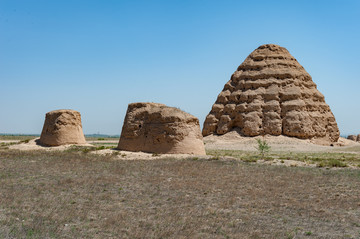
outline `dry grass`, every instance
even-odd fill
[[[176,160],[172,159],[145,161],[122,161],[110,156],[100,156],[73,151],[63,152],[26,152],[2,150],[0,156],[0,238],[360,238],[360,171],[347,169],[333,170],[268,166],[245,163],[233,160],[204,160],[196,158],[189,160]]]
[[[40,136],[30,135],[0,135],[0,140],[17,140],[21,141],[30,140],[38,137]]]
[[[87,136],[85,137],[87,141],[118,141],[119,139],[119,137],[89,137]]]
[[[41,136],[39,135],[1,135],[0,133],[0,140],[30,140],[36,138]],[[86,140],[89,141],[100,141],[107,140],[105,141],[114,140],[119,140],[119,137],[90,137],[86,136]]]
[[[306,162],[311,164],[315,164],[319,167],[346,167],[350,165],[360,168],[360,154],[356,153],[324,152],[313,152],[309,153],[299,152],[271,152],[265,155],[264,160],[272,160],[276,159],[285,160],[293,160],[302,162]],[[252,151],[232,150],[207,150],[207,154],[217,157],[227,156],[234,157],[243,161],[248,162],[254,162],[263,157],[257,152]]]

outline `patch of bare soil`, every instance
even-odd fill
[[[355,158],[348,155],[355,154],[357,159],[360,152],[360,144],[353,141],[342,138],[333,146],[324,146],[315,144],[309,140],[304,140],[283,136],[273,136],[243,137],[234,131],[221,136],[216,136],[212,135],[204,138],[205,147],[210,155],[206,156],[200,156],[189,154],[159,154],[140,152],[121,151],[116,149],[117,141],[113,139],[111,140],[97,140],[87,141],[87,144],[77,145],[66,145],[54,147],[48,147],[37,144],[39,138],[33,139],[28,142],[22,142],[16,143],[8,141],[10,150],[18,150],[27,151],[31,150],[54,151],[68,151],[68,150],[88,152],[99,155],[114,155],[117,159],[126,160],[139,160],[137,159],[151,160],[171,157],[179,159],[199,157],[208,159],[213,157],[217,150],[223,151],[230,150],[241,152],[248,152],[254,156],[257,150],[257,144],[256,139],[266,140],[270,146],[273,156],[278,154],[281,158],[272,157],[272,160],[252,160],[259,164],[308,167],[317,167],[319,163],[308,160],[300,160],[295,158],[293,153],[303,153],[307,154],[316,153],[323,153],[330,154],[328,157],[335,157],[336,160],[344,161],[342,153],[347,154],[347,158]],[[347,161],[346,166],[352,168],[359,168],[358,160]],[[225,152],[222,158],[228,158],[239,159],[239,157],[232,157]],[[280,159],[285,157],[284,153],[288,153],[286,160]]]
[[[360,171],[346,169],[334,170],[270,166],[245,163],[234,160],[170,159],[148,160],[120,160],[116,154],[100,155],[78,152],[0,150],[0,238],[360,238]]]
[[[210,158],[212,157],[210,156],[203,155],[199,156],[190,154],[158,154],[154,153],[138,152],[125,151],[114,149],[106,149],[102,150],[98,150],[90,152],[93,154],[102,155],[113,155],[115,158],[123,160],[137,160],[141,159],[142,160],[149,160],[160,159],[169,158],[180,159],[191,158],[200,157],[205,159]]]
[[[292,137],[282,136],[284,135],[276,136],[268,135],[264,136],[250,137],[244,137],[239,135],[235,130],[224,135],[219,136],[217,135],[210,135],[204,138],[204,142],[207,149],[212,149],[235,150],[252,151],[256,151],[257,144],[256,139],[266,140],[271,147],[272,151],[277,151],[282,152],[286,151],[297,152],[317,152],[332,151],[340,148],[345,149],[353,146],[360,145],[360,144],[350,140],[344,138],[340,138],[338,142],[333,145],[335,146],[324,146],[315,144],[310,140],[304,140]]]
[[[39,138],[35,138],[37,139],[28,140],[30,141],[26,143],[15,144],[8,147],[11,149],[16,150],[23,150],[27,151],[32,150],[42,150],[51,151],[56,150],[58,151],[65,150],[71,147],[73,145],[68,145],[54,146],[50,147],[39,144]],[[86,147],[93,146],[93,145],[86,143],[88,144],[78,144],[78,146],[84,146]]]
[[[159,154],[153,153],[139,152],[121,151],[114,148],[108,148],[104,149],[100,149],[91,151],[92,154],[105,155],[112,155],[117,156],[118,159],[127,160],[133,160],[140,159],[149,160],[165,158],[171,157],[174,158],[181,158],[196,157],[196,155],[188,154]],[[88,144],[67,145],[49,147],[40,145],[37,138],[29,141],[30,142],[11,145],[10,144],[9,149],[13,150],[30,151],[34,150],[51,151],[58,151],[71,150],[72,147],[76,147],[80,152],[82,147],[85,151],[89,147],[93,147],[97,145],[103,145],[112,144],[114,141],[91,141],[86,143]],[[208,158],[212,156],[202,156],[202,158]]]

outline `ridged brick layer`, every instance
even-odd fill
[[[272,44],[267,44],[261,46],[251,53],[232,75],[230,80],[226,83],[223,89],[205,120],[203,130],[203,136],[214,134],[222,135],[238,127],[243,136],[255,136],[268,134],[273,135],[283,135],[306,139],[318,139],[327,142],[336,142],[339,137],[339,130],[334,116],[325,101],[324,97],[318,90],[311,77],[290,53],[285,48]]]

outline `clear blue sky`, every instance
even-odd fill
[[[360,1],[209,1],[181,0],[177,1],[63,0],[0,0],[0,133],[40,133],[46,112],[57,109],[68,108],[81,111],[84,133],[120,134],[128,103],[140,101],[158,102],[177,107],[198,117],[202,124],[217,96],[234,71],[252,51],[262,44],[273,43],[287,48],[290,52],[308,71],[334,113],[342,135],[360,132],[359,72],[360,68]]]

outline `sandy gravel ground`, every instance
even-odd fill
[[[114,149],[104,149],[102,150],[91,151],[90,153],[102,155],[111,154],[115,154],[119,156],[117,157],[126,160],[145,159],[149,160],[165,158],[175,158],[179,159],[186,158],[196,157],[196,155],[186,154],[157,154],[141,152],[136,152],[122,151]],[[67,145],[52,147],[48,147],[40,145],[37,142],[38,138],[29,141],[28,143],[17,144],[9,146],[9,149],[22,150],[44,150],[48,151],[57,150],[66,150],[75,145]],[[84,147],[93,147],[94,145],[89,143],[113,143],[113,141],[90,141],[86,144],[78,145],[75,146]],[[212,156],[203,156],[202,154],[201,158],[209,158]],[[3,142],[9,142],[8,140]]]
[[[10,149],[23,150],[45,150],[49,151],[54,150],[65,150],[71,147],[73,145],[66,145],[50,147],[40,145],[36,142],[40,139],[38,138],[31,140],[27,143],[26,143],[17,144],[9,146]],[[94,145],[88,144],[83,144],[78,146],[88,146],[86,147],[93,146]],[[8,141],[3,141],[6,142],[10,142]]]
[[[233,150],[256,151],[257,142],[256,141],[257,138],[265,139],[269,144],[273,152],[340,152],[344,149],[344,152],[351,153],[351,148],[360,144],[344,138],[340,138],[338,142],[333,146],[323,146],[312,143],[311,140],[303,140],[284,136],[246,137],[239,136],[235,131],[222,136],[208,136],[203,139],[207,150]],[[104,155],[108,154],[115,155],[120,159],[127,160],[144,159],[149,160],[165,158],[176,158],[178,159],[199,157],[204,158],[204,156],[199,156],[187,154],[157,154],[141,152],[136,152],[122,151],[114,149],[103,149],[89,152],[95,154]],[[48,151],[57,150],[68,150],[73,145],[68,145],[53,147],[47,147],[37,144],[38,138],[29,141],[28,143],[22,143],[8,146],[10,149],[23,150],[44,150]],[[290,166],[317,166],[293,160],[286,160],[285,163],[279,160],[267,161],[258,160],[257,162],[263,164],[281,165]],[[79,145],[75,145],[81,147],[90,147],[95,145],[93,144],[110,143],[117,143],[114,141],[88,141],[88,144]],[[14,141],[8,141],[4,140],[2,142],[12,142]],[[210,158],[213,156],[205,156],[205,158]]]
[[[205,158],[209,158],[212,156],[203,156],[205,155],[198,156],[190,154],[157,154],[141,152],[137,152],[123,151],[112,149],[105,149],[103,150],[99,150],[91,152],[92,153],[101,155],[112,154],[117,154],[119,158],[126,160],[134,160],[138,159],[147,160],[161,159],[168,158],[172,158],[181,159],[198,157]]]
[[[263,139],[267,141],[271,147],[272,151],[279,152],[289,151],[294,152],[322,152],[333,151],[334,149],[338,150],[341,148],[346,148],[354,146],[360,144],[353,141],[340,137],[337,143],[334,144],[334,146],[324,146],[315,144],[310,140],[304,140],[290,137],[282,136],[272,136],[268,135],[263,137],[262,136],[252,137],[243,137],[234,131],[220,136],[212,135],[204,137],[204,141],[206,149],[214,149],[235,150],[252,151],[256,151],[257,142],[256,139]]]

